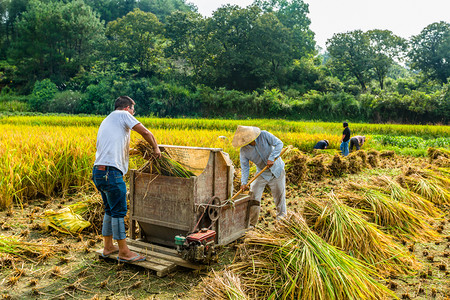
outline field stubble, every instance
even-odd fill
[[[53,246],[47,254],[29,259],[10,254],[2,255],[0,261],[2,289],[0,289],[3,296],[10,299],[67,299],[72,297],[86,299],[196,299],[203,297],[203,281],[210,277],[213,270],[219,273],[231,264],[236,250],[244,241],[240,240],[226,247],[222,248],[219,263],[208,267],[208,271],[199,273],[181,269],[164,278],[159,278],[153,273],[140,268],[99,260],[93,251],[102,247],[101,237],[93,230],[77,235],[72,236],[53,231],[43,231],[40,217],[44,209],[57,209],[75,202],[89,198],[99,198],[97,194],[80,194],[69,197],[37,200],[24,204],[23,208],[16,206],[0,213],[2,221],[2,236],[17,236],[24,241],[33,242],[40,241],[41,245]],[[400,275],[393,272],[387,276],[387,282],[381,281],[401,299],[447,299],[450,295],[449,285],[450,247],[450,218],[446,216],[431,222],[431,226],[440,232],[442,239],[428,242],[417,242],[399,238],[397,242],[415,256],[421,267],[413,273]],[[298,185],[290,185],[287,191],[287,202],[289,211],[301,213],[305,202],[314,199],[324,199],[332,192],[337,195],[346,194],[349,181],[364,184],[381,176],[395,177],[401,175],[408,165],[423,166],[428,163],[428,158],[380,158],[379,167],[364,169],[359,173],[341,177],[326,176],[320,181],[305,180]],[[269,193],[264,193],[259,226],[264,231],[274,229],[275,208]]]

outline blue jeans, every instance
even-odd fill
[[[100,170],[94,165],[92,178],[97,189],[100,191],[103,201],[105,213],[103,221],[102,232],[102,236],[113,236],[114,239],[119,240],[125,239],[126,237],[124,218],[127,214],[126,189],[126,185],[123,179],[123,176],[121,171],[113,167],[107,167],[106,170]]]
[[[340,149],[343,156],[347,156],[349,153],[349,141],[345,141],[347,142],[342,142],[340,146]]]

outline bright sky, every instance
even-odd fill
[[[423,28],[432,23],[442,21],[450,23],[450,0],[304,0],[309,6],[309,17],[311,21],[311,29],[315,34],[315,40],[319,46],[325,49],[326,40],[332,37],[334,33],[340,33],[360,29],[364,31],[375,29],[389,30],[401,37],[409,39],[411,36],[419,34]],[[213,11],[226,4],[231,4],[245,7],[251,4],[254,0],[186,0],[198,6],[199,13],[205,16],[211,16]]]

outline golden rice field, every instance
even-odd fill
[[[284,142],[297,148],[283,157],[286,162],[288,218],[275,222],[276,210],[269,193],[264,193],[258,225],[240,240],[221,249],[219,263],[211,265],[202,273],[179,271],[162,278],[137,268],[98,260],[95,251],[103,246],[99,228],[103,214],[101,199],[90,179],[94,160],[97,128],[104,117],[25,116],[0,118],[0,230],[0,282],[0,294],[6,299],[105,299],[381,299],[450,299],[450,221],[448,213],[450,206],[450,126],[350,124],[353,135],[367,135],[367,141],[362,150],[352,153],[346,158],[337,155],[342,131],[341,123],[299,122],[276,120],[222,120],[137,118],[155,134],[159,144],[223,148],[239,167],[238,151],[230,145],[236,125],[254,125],[272,132]],[[77,235],[69,235],[45,227],[42,218],[51,211],[66,207],[86,206],[82,216],[93,225]],[[313,146],[320,139],[330,139],[330,150],[313,152]],[[142,158],[133,156],[129,168],[137,168],[142,165]],[[132,133],[132,147],[139,148],[140,135]],[[398,156],[393,153],[392,143],[405,152]],[[409,157],[408,151],[419,155]]]
[[[92,188],[90,177],[91,170],[95,157],[95,146],[97,129],[103,117],[35,116],[16,116],[0,118],[1,141],[0,156],[0,207],[6,208],[14,201],[20,203],[36,197],[51,197],[67,193],[82,188]],[[160,144],[220,148],[229,153],[235,164],[239,163],[237,150],[230,145],[236,127],[240,124],[257,126],[270,131],[277,136],[287,145],[292,145],[302,151],[310,152],[318,140],[326,139],[330,141],[329,149],[338,149],[342,130],[341,123],[299,122],[277,120],[246,120],[242,121],[230,120],[180,119],[140,118],[141,122],[151,130]],[[351,128],[355,133],[368,135],[368,141],[364,147],[371,148],[370,133],[385,134],[417,135],[435,137],[450,137],[450,126],[393,125],[352,124]],[[140,136],[132,132],[132,146]],[[136,167],[131,160],[130,168]],[[219,139],[220,135],[227,137]]]

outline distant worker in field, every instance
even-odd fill
[[[264,188],[269,184],[277,211],[277,220],[286,216],[285,183],[285,176],[284,163],[281,158],[276,159],[281,153],[283,146],[283,142],[272,134],[264,130],[261,131],[258,127],[244,126],[239,125],[232,141],[233,147],[240,148],[241,182],[241,190],[243,191],[248,188],[247,184],[249,176],[250,167],[249,162],[251,161],[257,166],[257,172],[261,171],[266,165],[270,167],[265,171],[251,183],[250,188],[254,195],[254,200],[259,202],[259,206],[252,206],[250,210],[250,226],[254,227],[257,223],[260,211],[260,204]]]
[[[360,147],[364,144],[366,137],[364,136],[355,136],[350,139],[350,148],[349,146],[350,151],[352,151],[354,146],[356,147],[356,150],[360,150]]]
[[[329,141],[327,140],[322,140],[318,142],[317,143],[314,147],[314,149],[326,149],[328,147],[329,143]]]
[[[343,122],[343,128],[344,126],[343,134],[341,140],[340,149],[342,153],[343,156],[347,156],[349,153],[349,145],[350,135],[351,133],[347,122]]]
[[[127,190],[123,177],[128,171],[129,158],[130,130],[134,130],[142,136],[153,148],[153,155],[158,158],[162,156],[156,140],[152,133],[141,124],[134,116],[134,107],[135,103],[129,96],[119,96],[115,102],[115,110],[108,115],[102,122],[98,130],[96,148],[96,157],[93,169],[93,180],[95,185],[100,192],[103,200],[105,214],[103,219],[102,232],[104,243],[103,256],[107,256],[111,254],[118,253],[117,259],[123,262],[142,261],[146,258],[132,251],[127,247],[124,218],[127,213],[127,203],[126,198]],[[118,246],[113,244],[113,239],[117,240]]]

